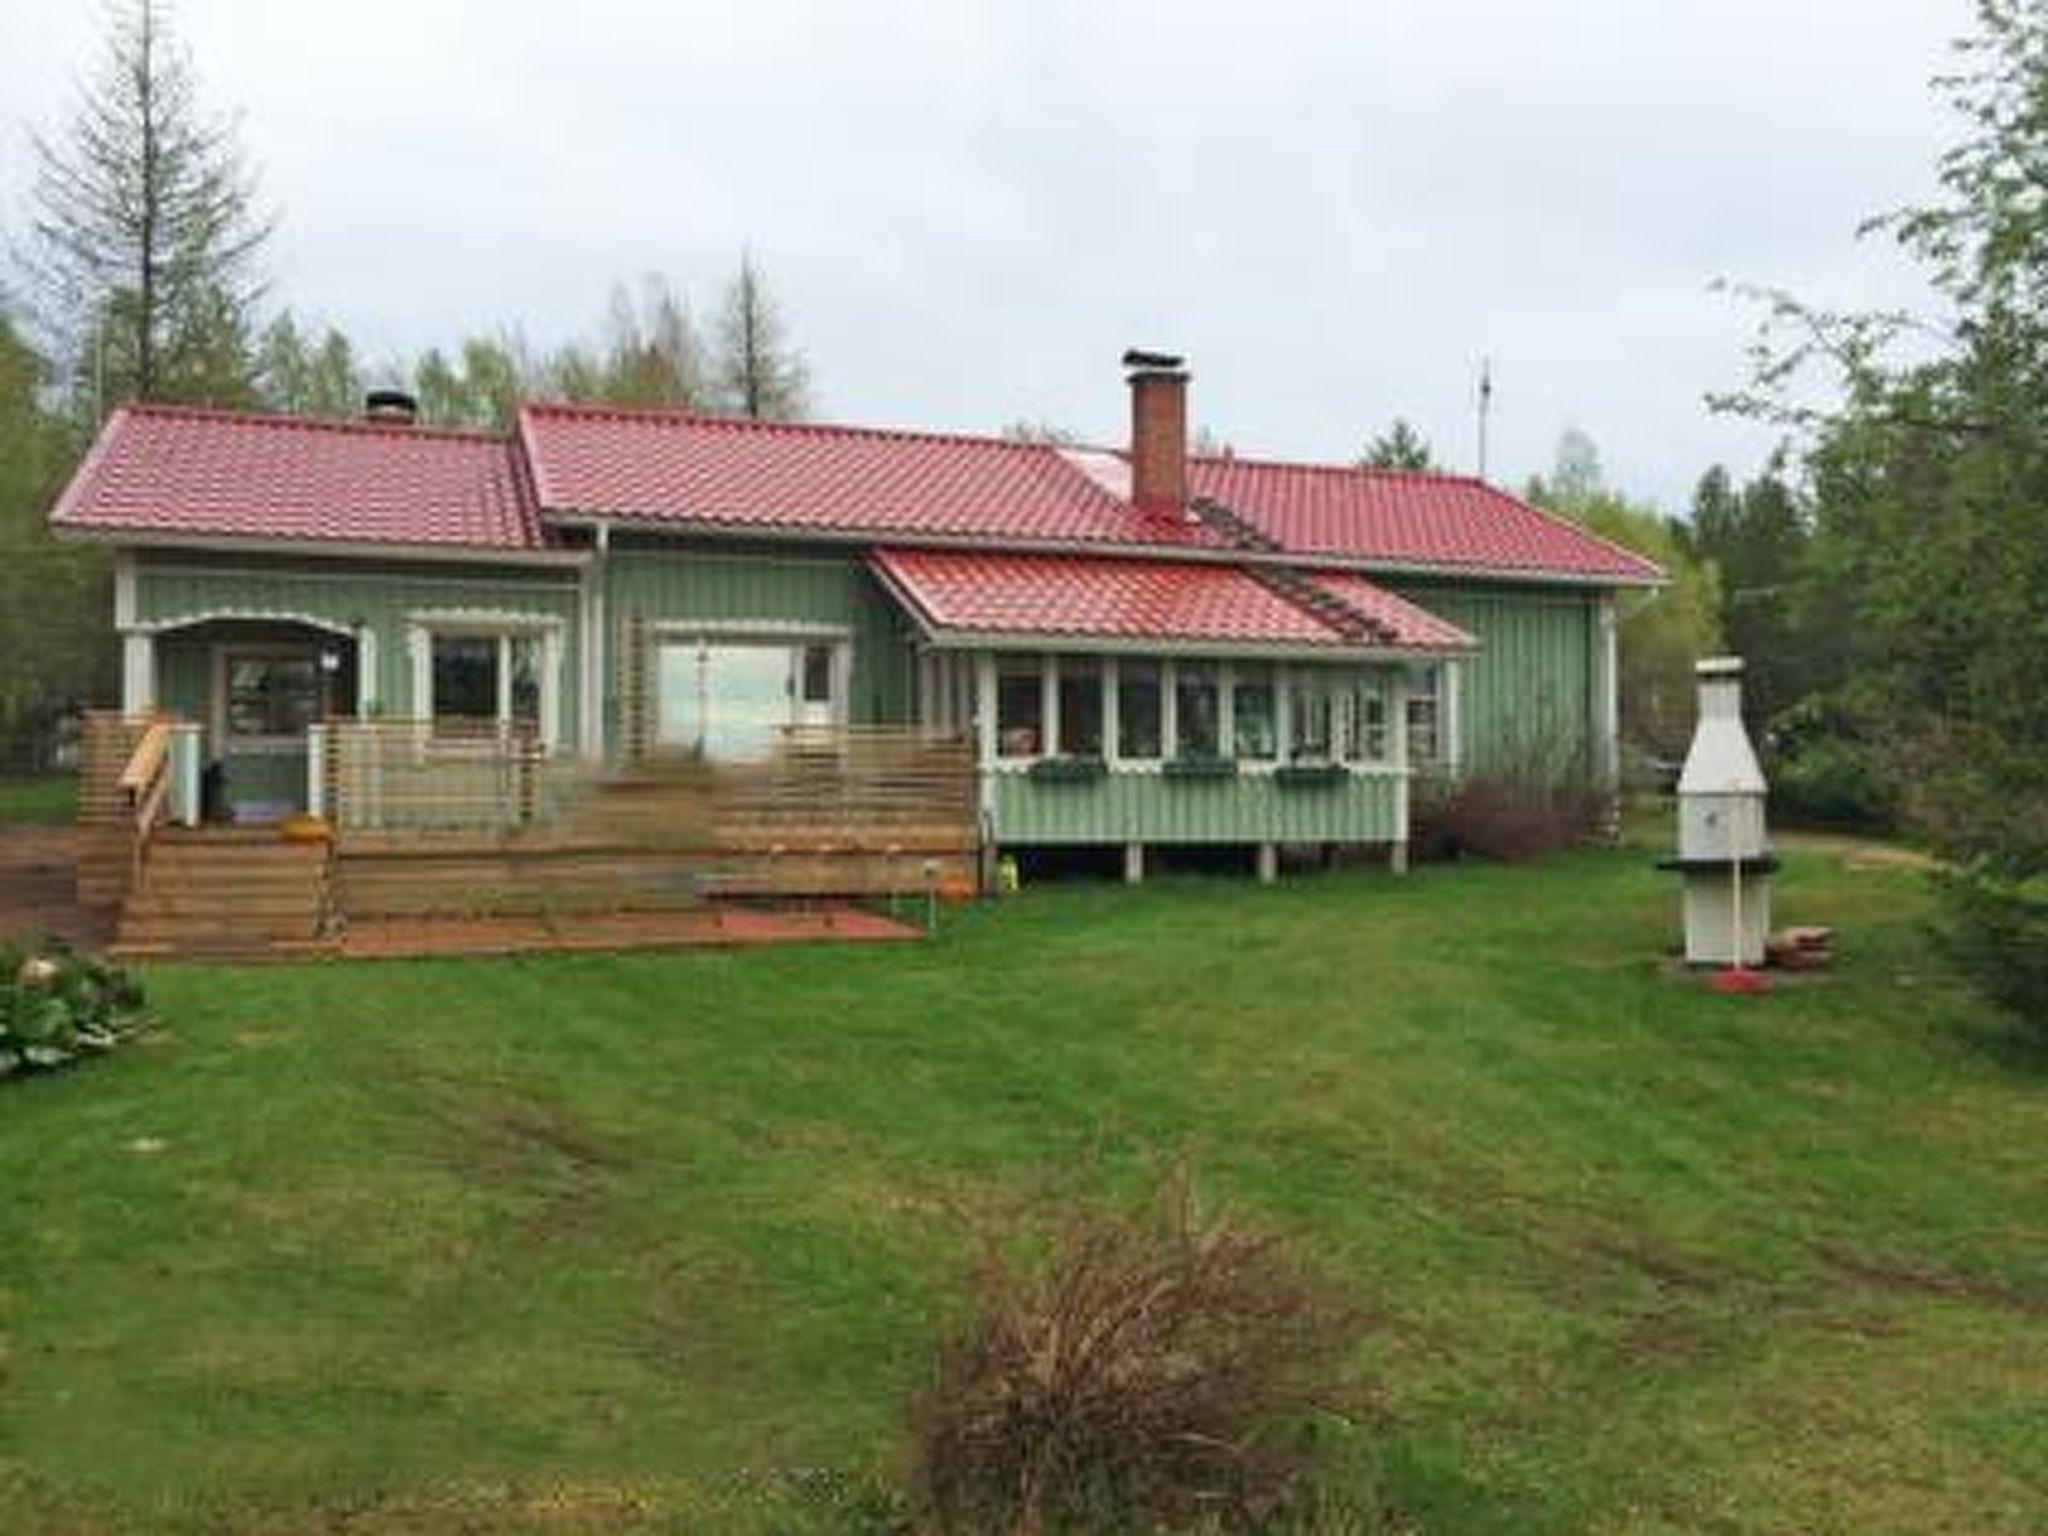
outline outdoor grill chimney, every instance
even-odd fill
[[[1765,817],[1766,783],[1743,723],[1741,709],[1742,660],[1735,657],[1711,657],[1697,661],[1698,723],[1678,784],[1679,842],[1677,858],[1667,862],[1683,876],[1686,958],[1693,964],[1746,967],[1763,963],[1771,909],[1771,876],[1778,863],[1769,846]]]
[[[409,426],[416,424],[418,417],[418,403],[416,397],[407,391],[393,388],[370,389],[364,396],[364,419],[372,423]]]
[[[1190,377],[1179,355],[1132,349],[1122,356],[1131,391],[1132,423],[1130,450],[1132,501],[1142,511],[1180,514],[1188,502],[1186,389]]]

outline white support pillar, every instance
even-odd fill
[[[156,704],[156,671],[153,633],[145,630],[131,630],[123,633],[122,709],[124,714],[132,716],[145,714],[153,710]]]
[[[1060,690],[1058,684],[1058,661],[1056,656],[1049,654],[1043,657],[1041,667],[1041,704],[1042,736],[1039,755],[1046,756],[1058,755],[1061,738],[1060,719]]]
[[[1278,844],[1273,842],[1263,842],[1255,846],[1256,878],[1262,884],[1270,884],[1276,881],[1278,873]]]
[[[172,735],[172,817],[178,824],[190,827],[199,825],[202,814],[202,781],[201,726],[195,722],[184,722],[174,727]]]
[[[1123,877],[1125,884],[1134,885],[1143,883],[1146,872],[1146,858],[1145,845],[1137,841],[1124,844]]]
[[[378,680],[378,648],[376,631],[365,623],[354,626],[356,653],[356,689],[355,708],[358,719],[368,719],[377,713],[382,703]]]
[[[322,818],[327,814],[326,797],[328,727],[320,722],[309,726],[306,733],[307,791],[306,798],[308,815]]]
[[[974,726],[981,809],[985,821],[992,821],[994,810],[994,771],[998,748],[996,665],[993,653],[980,651],[972,656],[974,683]]]

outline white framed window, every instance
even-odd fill
[[[1409,665],[1406,675],[1406,706],[1407,750],[1410,767],[1433,768],[1442,765],[1447,759],[1447,744],[1443,728],[1443,666],[1437,663],[1418,663]]]
[[[415,615],[410,634],[416,712],[430,723],[437,740],[498,739],[530,732],[546,751],[560,742],[562,635],[561,621],[496,618],[464,614]]]

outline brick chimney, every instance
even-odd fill
[[[1186,398],[1189,375],[1180,356],[1132,349],[1122,356],[1131,391],[1132,423],[1130,450],[1132,501],[1142,511],[1181,514],[1188,502]]]

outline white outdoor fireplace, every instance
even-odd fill
[[[1697,726],[1678,784],[1679,842],[1677,858],[1664,862],[1682,875],[1686,961],[1695,965],[1753,967],[1764,961],[1771,916],[1771,876],[1778,863],[1768,844],[1765,813],[1766,783],[1741,718],[1741,658],[1716,656],[1696,663],[1699,690]]]

